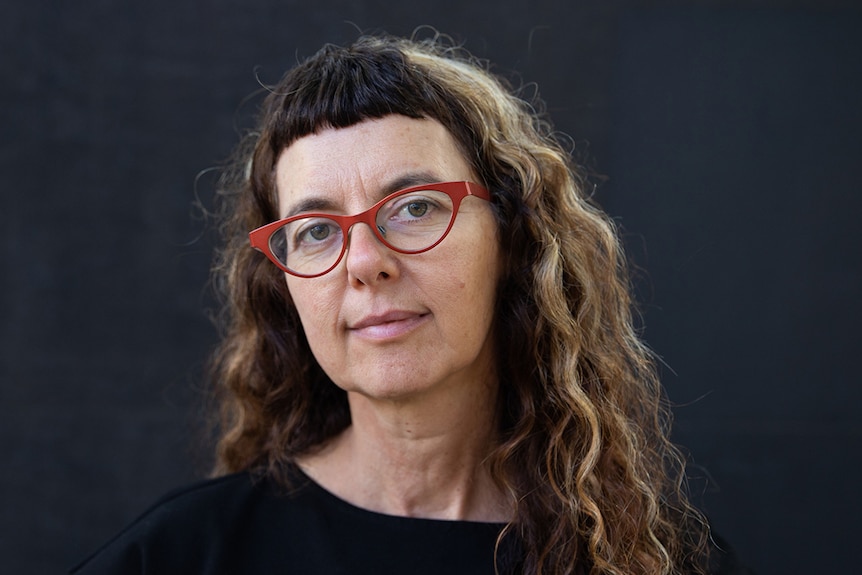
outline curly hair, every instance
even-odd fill
[[[299,138],[327,128],[340,128],[392,114],[437,120],[450,131],[482,183],[491,193],[505,267],[498,288],[494,334],[499,385],[497,442],[488,459],[493,478],[510,499],[516,512],[500,538],[515,536],[524,555],[520,567],[525,573],[664,574],[699,572],[704,568],[708,527],[686,496],[683,457],[668,439],[670,416],[651,354],[634,327],[627,266],[613,222],[584,194],[585,180],[535,104],[522,99],[482,63],[439,37],[421,41],[386,37],[364,37],[347,47],[327,46],[288,72],[266,97],[257,129],[240,148],[236,164],[223,175],[225,244],[215,266],[217,285],[224,297],[224,338],[213,359],[213,376],[221,395],[217,474],[258,468],[282,482],[295,457],[314,451],[351,424],[346,395],[326,375],[311,354],[282,272],[247,245],[248,231],[278,218],[274,172],[279,153]]]

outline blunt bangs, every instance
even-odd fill
[[[329,45],[288,73],[274,90],[275,98],[269,111],[274,119],[270,143],[275,153],[300,138],[327,128],[345,128],[370,119],[378,119],[391,114],[398,114],[413,118],[433,118],[448,126],[452,125],[451,102],[447,102],[442,90],[398,49],[391,46],[381,50],[379,45],[361,41],[347,48]]]

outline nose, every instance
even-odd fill
[[[349,283],[356,285],[373,285],[378,282],[398,276],[398,263],[397,254],[381,243],[368,224],[358,223],[352,226],[348,235],[347,253],[345,257]]]

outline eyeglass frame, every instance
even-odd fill
[[[350,231],[355,223],[364,223],[369,226],[377,239],[386,247],[397,253],[412,255],[426,252],[437,246],[445,239],[452,228],[459,212],[461,202],[469,195],[491,202],[491,193],[484,187],[471,181],[452,181],[431,183],[408,187],[389,194],[367,209],[357,214],[349,216],[320,212],[307,212],[280,219],[255,229],[248,234],[251,247],[259,251],[284,272],[299,278],[314,278],[322,276],[330,272],[338,266],[348,249]],[[386,204],[396,197],[424,190],[442,192],[452,200],[452,216],[446,229],[434,243],[425,248],[417,250],[404,250],[391,245],[382,234],[376,223],[377,212]],[[315,217],[326,218],[335,222],[341,229],[343,238],[341,251],[332,265],[322,272],[314,274],[301,274],[286,268],[271,251],[270,239],[279,229],[293,221]]]

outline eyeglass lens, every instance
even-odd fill
[[[420,252],[434,245],[446,232],[454,215],[452,200],[448,194],[432,190],[420,190],[394,196],[380,207],[375,214],[376,235],[385,244],[394,249],[406,252]],[[302,275],[312,275],[321,273],[336,264],[346,240],[343,229],[337,220],[325,217],[314,216],[292,220],[274,232],[270,237],[270,249],[275,256],[287,269]]]

